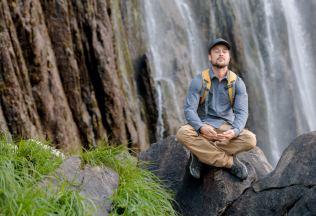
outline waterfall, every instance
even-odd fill
[[[183,66],[183,74],[178,78],[178,71],[174,67],[174,57],[170,55],[170,59],[167,58],[168,52],[168,47],[165,47],[165,43],[164,38],[169,36],[175,38],[178,33],[174,27],[164,20],[163,14],[163,8],[159,7],[161,0],[151,1],[143,0],[144,10],[144,15],[146,22],[145,28],[146,28],[148,44],[147,45],[147,51],[149,55],[149,61],[153,70],[153,74],[156,87],[158,119],[157,130],[157,140],[162,139],[164,134],[166,121],[164,121],[163,116],[167,117],[168,122],[175,128],[184,123],[183,106],[183,101],[179,99],[178,94],[179,88],[183,87],[176,82],[176,79],[184,79],[187,86],[188,86],[193,77],[190,65],[190,61],[186,62],[180,58],[188,55],[193,65],[194,74],[196,74],[207,68],[207,53],[203,54],[203,51],[199,34],[188,5],[184,0],[177,0],[173,2],[178,8],[181,15],[180,26],[182,22],[187,34],[183,37],[188,39],[185,44],[180,44],[180,40],[175,43],[183,47],[183,50],[179,49],[178,54],[180,61],[184,61]],[[189,52],[187,53],[186,47],[189,47]],[[168,112],[164,114],[164,110]]]
[[[259,134],[265,136],[269,143],[270,152],[266,153],[271,164],[275,166],[283,151],[292,139],[299,134],[316,129],[315,124],[315,112],[312,107],[315,107],[315,98],[312,94],[313,90],[313,83],[315,79],[313,75],[309,51],[306,45],[308,39],[304,35],[304,30],[300,18],[298,10],[293,1],[283,1],[284,12],[289,40],[289,44],[284,45],[284,38],[281,37],[282,30],[279,25],[280,19],[274,7],[275,1],[271,0],[258,1],[255,6],[249,1],[234,1],[240,17],[244,53],[246,56],[246,64],[250,71],[256,74],[256,85],[260,85],[262,90],[260,96],[265,103],[256,106],[265,106],[266,113],[264,113],[267,122],[265,134]],[[286,50],[289,50],[291,55],[289,60],[285,54]],[[299,96],[294,92],[299,90]],[[292,122],[288,121],[291,116]],[[292,62],[293,68],[289,66]],[[285,79],[292,76],[292,79]],[[290,88],[294,84],[295,88]],[[294,76],[290,75],[294,72]]]
[[[270,19],[271,13],[270,6],[268,1],[264,1],[264,10],[262,22],[266,22],[261,26],[261,29],[257,29],[258,26],[254,24],[252,17],[254,12],[250,8],[248,1],[234,1],[237,14],[238,14],[240,23],[240,28],[244,43],[243,52],[246,57],[246,64],[250,71],[255,74],[258,83],[255,85],[260,85],[262,89],[262,92],[260,96],[263,100],[266,108],[266,120],[268,123],[267,128],[267,132],[265,135],[270,144],[271,153],[270,162],[274,166],[279,159],[281,152],[278,145],[281,141],[277,128],[277,123],[279,120],[275,115],[278,105],[274,100],[274,92],[276,84],[273,79],[268,78],[273,76],[276,71],[278,69],[272,66],[271,56],[273,55],[274,49],[274,42],[271,35],[271,26]],[[263,48],[262,41],[259,41],[258,34],[264,35],[264,42],[266,49]]]
[[[308,46],[310,39],[306,35],[301,14],[295,0],[261,0],[254,2],[249,0],[239,1],[231,1],[227,4],[221,1],[208,0],[196,2],[188,0],[142,0],[147,42],[147,51],[156,86],[158,119],[157,134],[157,140],[162,139],[165,131],[172,129],[171,135],[175,133],[177,127],[184,123],[183,110],[183,105],[189,84],[193,77],[204,69],[208,67],[206,48],[206,39],[214,39],[220,36],[232,42],[233,48],[231,53],[237,65],[229,65],[241,73],[248,89],[251,89],[250,106],[250,130],[257,132],[258,146],[264,150],[271,164],[275,166],[284,149],[298,134],[316,130],[316,98],[314,92],[316,92],[314,66],[312,56],[312,52]]]
[[[184,20],[188,36],[191,59],[192,59],[196,74],[198,74],[208,68],[207,55],[207,53],[202,51],[206,51],[206,49],[202,47],[201,41],[201,37],[199,36],[199,32],[196,25],[189,5],[186,1],[187,0],[175,0],[176,3],[180,11],[183,20]]]
[[[272,165],[275,165],[282,153],[278,144],[279,140],[278,139],[279,134],[276,125],[276,119],[274,117],[278,111],[272,108],[278,106],[275,104],[271,104],[271,97],[274,93],[270,91],[268,93],[269,85],[266,78],[268,75],[267,69],[264,68],[261,75],[262,83],[263,88],[265,96],[265,101],[267,105],[267,115],[269,126],[268,124],[269,130],[269,135],[272,154],[272,162],[271,160]],[[273,17],[272,8],[270,0],[265,0],[267,1],[263,1],[264,7],[265,25],[266,37],[264,42],[267,47],[267,58],[270,65],[271,70],[269,70],[269,76],[275,78],[274,75],[276,73],[276,69],[273,63],[273,56],[276,51],[274,49],[274,43],[276,43],[272,40],[271,25],[272,25],[271,21],[273,21]]]
[[[144,12],[146,20],[146,27],[148,39],[148,44],[147,46],[149,49],[150,58],[149,59],[150,63],[152,66],[154,74],[154,79],[156,87],[157,99],[157,109],[158,113],[157,128],[157,141],[161,140],[163,138],[164,128],[164,124],[162,114],[163,116],[163,103],[161,87],[158,79],[162,77],[161,60],[159,50],[159,46],[157,41],[159,37],[157,32],[158,28],[154,19],[154,14],[153,5],[148,1],[144,0]]]
[[[211,30],[210,41],[215,40],[217,38],[216,35],[216,26],[217,28],[216,22],[215,13],[214,9],[216,2],[212,2],[211,0],[210,7],[211,23]]]
[[[288,32],[291,61],[293,66],[294,77],[297,83],[296,89],[299,93],[300,97],[297,101],[298,106],[302,106],[303,110],[302,116],[304,115],[308,125],[308,129],[306,130],[303,129],[304,127],[300,121],[301,127],[301,133],[305,133],[316,129],[316,113],[315,109],[316,105],[316,98],[315,94],[316,90],[315,82],[316,78],[315,73],[315,69],[312,64],[313,59],[311,59],[312,53],[309,46],[309,39],[306,35],[306,31],[303,27],[300,13],[297,6],[293,0],[282,0],[282,4],[284,8],[285,15]]]
[[[161,29],[158,25],[160,19],[159,15],[155,9],[155,6],[158,2],[144,0],[144,10],[146,21],[146,27],[148,38],[149,61],[152,66],[153,70],[155,84],[156,86],[158,119],[157,122],[157,141],[163,139],[163,135],[165,130],[163,115],[163,98],[162,81],[169,80],[168,84],[174,82],[168,78],[168,71],[162,69],[164,64],[162,61],[162,56],[164,56],[163,51],[161,45],[161,37],[164,37],[161,33]],[[174,102],[180,121],[182,121],[180,114],[178,105],[175,99]],[[174,96],[175,92],[169,92]]]
[[[157,87],[157,107],[158,112],[157,129],[157,141],[163,139],[164,127],[164,123],[162,115],[163,115],[163,105],[162,96],[161,87],[159,84]]]

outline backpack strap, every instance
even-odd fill
[[[208,69],[202,72],[203,84],[203,85],[200,96],[201,100],[200,98],[200,104],[202,104],[206,98],[207,94],[206,93],[210,90],[211,84],[211,80],[209,74],[209,69]]]
[[[237,79],[237,75],[234,72],[230,71],[229,72],[229,80],[227,84],[228,91],[229,93],[229,97],[232,105],[234,104],[235,92],[235,84]]]
[[[208,105],[209,93],[211,85],[211,80],[209,74],[209,69],[206,70],[202,72],[203,84],[200,95],[201,101],[200,99],[200,103],[201,105],[204,101],[205,99],[205,116],[209,115],[208,114]]]
[[[201,105],[204,101],[205,99],[205,114],[207,117],[208,113],[208,102],[209,96],[208,92],[210,91],[211,85],[211,81],[209,73],[209,69],[206,70],[202,72],[203,84],[200,95],[200,103]],[[237,75],[234,72],[230,71],[229,72],[229,81],[228,81],[226,89],[228,89],[229,95],[230,100],[232,105],[234,104],[235,92],[235,84],[237,79]]]

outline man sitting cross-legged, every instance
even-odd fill
[[[188,122],[188,124],[179,127],[177,134],[177,139],[180,143],[191,151],[191,157],[190,172],[194,177],[199,178],[201,170],[201,162],[212,166],[228,168],[235,175],[242,180],[246,179],[248,175],[246,166],[238,160],[237,155],[244,151],[248,151],[256,146],[256,136],[248,130],[244,129],[248,116],[248,97],[243,80],[227,69],[230,58],[229,52],[231,48],[228,42],[220,38],[212,41],[209,47],[209,53],[208,57],[212,65],[209,69],[196,76],[191,82],[184,106],[185,116]]]

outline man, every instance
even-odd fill
[[[184,107],[185,116],[189,124],[179,127],[177,134],[177,139],[180,143],[191,151],[191,157],[190,172],[196,178],[200,178],[201,162],[212,166],[228,168],[232,173],[242,180],[246,179],[248,175],[246,166],[238,160],[237,155],[244,151],[248,151],[256,146],[256,136],[251,132],[244,128],[248,117],[248,97],[245,85],[242,79],[238,77],[228,86],[229,78],[235,74],[227,69],[230,59],[230,53],[231,45],[225,40],[220,38],[210,42],[208,58],[212,65],[208,72],[196,76],[192,81],[190,85]],[[209,89],[205,88],[207,83],[204,75],[208,76],[211,85]],[[229,93],[229,88],[233,88],[234,96]],[[200,104],[202,96],[207,98]]]

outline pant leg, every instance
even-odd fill
[[[251,149],[255,147],[257,142],[256,137],[256,135],[246,129],[243,129],[239,135],[237,137],[227,141],[216,141],[215,144],[216,146],[224,151],[229,155],[236,155],[242,152],[251,150]],[[231,129],[231,125],[229,123],[225,122],[224,122],[219,129],[216,129],[216,132],[220,134],[223,133],[228,130]]]
[[[180,126],[177,132],[177,140],[184,146],[192,152],[198,157],[200,161],[206,164],[218,167],[223,167],[230,168],[233,163],[233,157],[214,145],[212,141],[208,141],[204,138],[198,134],[192,126],[188,124]],[[209,125],[203,124],[207,127],[213,127]]]

